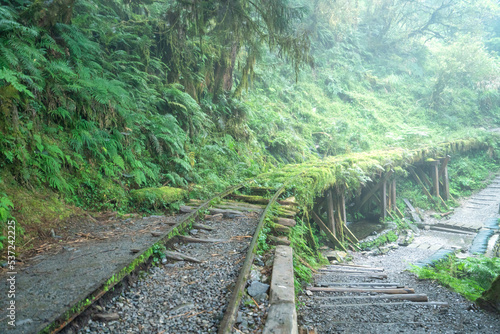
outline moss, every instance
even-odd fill
[[[141,209],[149,210],[150,209],[157,209],[161,207],[166,207],[171,204],[182,200],[187,198],[188,192],[182,189],[165,186],[166,187],[154,188],[145,188],[137,190],[132,190],[130,194],[133,200],[137,205]]]
[[[362,250],[370,250],[374,248],[377,248],[384,245],[395,241],[398,239],[398,234],[397,236],[396,232],[391,230],[386,233],[381,234],[376,238],[372,240],[365,242],[360,243],[359,246]]]
[[[294,179],[287,185],[287,190],[292,190],[299,204],[308,210],[312,208],[314,198],[320,197],[325,190],[332,187],[342,189],[355,190],[368,181],[377,178],[384,172],[398,167],[404,169],[413,163],[427,159],[433,159],[451,153],[451,147],[455,144],[460,143],[458,149],[464,151],[489,147],[484,140],[476,139],[468,139],[443,143],[414,150],[395,149],[374,151],[333,156],[304,163],[287,165],[278,170],[259,175],[257,179],[258,184],[275,187],[279,184],[284,184],[286,180]],[[462,144],[467,141],[467,145]]]

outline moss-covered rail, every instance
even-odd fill
[[[229,303],[217,333],[222,334],[232,333],[241,299],[243,295],[245,287],[257,249],[257,244],[260,233],[265,223],[266,217],[282,192],[286,189],[284,184],[268,202],[267,206],[261,215],[246,256],[238,278],[234,287],[232,293]]]

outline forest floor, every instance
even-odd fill
[[[408,247],[399,247],[386,254],[375,256],[371,253],[351,253],[355,265],[384,268],[384,274],[387,274],[387,282],[394,282],[407,287],[414,288],[415,293],[426,294],[431,302],[448,302],[448,308],[444,308],[416,303],[398,304],[399,300],[394,304],[389,301],[369,299],[369,295],[358,294],[351,292],[317,292],[300,295],[299,324],[307,328],[316,328],[319,333],[490,333],[500,332],[500,315],[479,310],[469,301],[457,293],[441,286],[435,281],[421,280],[407,270],[410,265],[427,259],[441,249],[462,250],[462,256],[466,256],[475,234],[462,234],[443,232],[423,228]],[[474,228],[478,227],[483,229],[490,220],[500,218],[499,210],[500,196],[500,177],[497,177],[489,186],[467,199],[462,200],[459,208],[455,209],[453,214],[441,219],[434,218],[433,212],[425,212],[424,223],[429,227],[438,223],[446,224],[453,228],[457,225]],[[355,282],[381,282],[380,280],[357,277],[349,277],[333,272],[321,272],[315,275],[312,286],[324,285],[325,282],[345,282],[351,284]]]

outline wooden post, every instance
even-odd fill
[[[334,236],[336,236],[335,220],[334,215],[333,193],[332,189],[328,189],[327,200],[327,217],[328,221],[327,222],[327,226]]]
[[[312,217],[316,223],[317,223],[320,228],[326,235],[329,240],[337,247],[345,251],[347,251],[345,247],[342,244],[336,237],[332,232],[323,222],[319,216],[313,211],[312,213]]]
[[[385,178],[382,180],[381,193],[381,216],[383,220],[385,220],[387,216],[387,182]]]
[[[439,171],[439,175],[442,179],[443,186],[442,191],[443,189],[443,199],[446,201],[450,199],[449,184],[448,170],[447,167],[449,161],[451,157],[448,155],[443,161],[441,167]]]
[[[341,215],[342,221],[345,223],[347,223],[346,211],[345,198],[344,192],[342,191],[340,195],[340,199]]]
[[[396,180],[394,179],[393,178],[392,183],[390,196],[391,198],[391,210],[395,211],[397,206],[396,205]]]
[[[439,197],[439,176],[438,161],[435,161],[431,163],[431,171],[433,194],[434,196]]]
[[[373,186],[373,187],[362,199],[358,207],[357,208],[358,211],[362,208],[364,204],[366,204],[369,199],[379,190],[383,183],[384,182],[390,177],[393,172],[393,170],[390,170],[383,176],[381,181],[377,184]]]

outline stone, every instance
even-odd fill
[[[268,297],[267,293],[262,293],[260,294],[259,294],[255,296],[255,300],[258,302],[262,302],[261,303],[267,300],[268,298]]]
[[[268,292],[269,286],[270,285],[262,283],[258,281],[253,281],[248,288],[247,291],[250,296],[254,297],[260,294]]]
[[[243,318],[243,313],[240,311],[238,311],[237,318],[235,323],[238,324],[242,322]]]
[[[259,270],[255,269],[252,269],[250,273],[250,280],[253,281],[261,281],[262,275]]]

